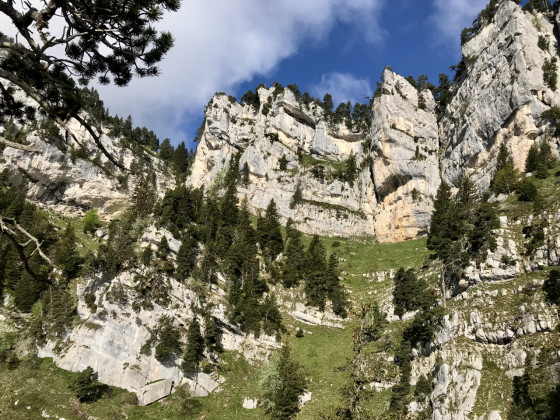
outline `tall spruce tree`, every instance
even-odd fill
[[[299,403],[299,396],[305,391],[306,383],[302,367],[291,358],[291,348],[286,344],[280,351],[279,359],[277,363],[276,370],[264,384],[264,398],[266,406],[265,410],[274,420],[282,420],[294,418],[300,410]]]
[[[324,247],[320,240],[318,235],[314,235],[306,252],[305,290],[307,301],[309,305],[318,307],[319,309],[324,310],[325,306],[325,301],[327,289],[327,273],[326,252]]]
[[[196,317],[189,326],[187,333],[187,343],[185,351],[183,355],[182,368],[185,373],[192,377],[198,371],[198,367],[204,356],[204,339],[201,333],[200,325]]]

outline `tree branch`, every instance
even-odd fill
[[[49,284],[54,284],[49,280],[42,280],[32,269],[29,265],[28,257],[25,254],[25,248],[29,243],[30,241],[34,243],[36,248],[33,253],[37,252],[48,265],[54,268],[55,266],[47,255],[41,250],[41,244],[36,237],[33,236],[17,223],[14,219],[4,217],[0,217],[0,232],[7,236],[14,245],[20,256],[22,262],[26,271],[33,277]],[[17,234],[9,225],[14,226],[18,231],[29,239],[26,243],[22,244],[17,239]]]
[[[0,143],[5,145],[5,146],[30,152],[38,153],[42,153],[42,152],[30,146],[25,145],[13,142],[12,142],[8,140],[2,136],[0,136]]]

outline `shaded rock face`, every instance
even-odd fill
[[[474,38],[463,46],[463,53],[467,74],[447,109],[441,125],[441,142],[446,147],[442,163],[443,180],[457,186],[459,179],[467,172],[481,188],[487,188],[490,184],[495,168],[498,149],[503,142],[512,153],[516,168],[523,170],[527,153],[532,144],[545,138],[540,121],[540,114],[549,108],[560,104],[560,94],[544,84],[542,67],[546,59],[556,57],[557,40],[554,31],[554,26],[543,15],[527,13],[512,2],[502,2],[493,21]],[[549,42],[548,49],[542,49],[538,46],[540,36]]]

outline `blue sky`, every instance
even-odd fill
[[[463,27],[468,26],[486,4],[487,0],[276,0],[272,2],[261,0],[183,0],[181,12],[166,16],[159,26],[171,31],[176,39],[175,46],[161,65],[162,73],[159,77],[134,81],[127,88],[100,87],[101,95],[111,112],[123,116],[131,113],[134,123],[153,129],[161,138],[170,137],[175,145],[184,140],[192,147],[192,138],[203,117],[203,108],[215,91],[222,91],[240,98],[245,91],[261,83],[279,82],[283,84],[296,83],[302,92],[308,90],[312,95],[321,97],[328,91],[337,101],[348,100],[365,102],[365,97],[371,95],[384,67],[388,65],[404,76],[426,74],[435,85],[440,72],[450,73],[449,67],[460,60],[459,34]]]

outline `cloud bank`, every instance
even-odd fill
[[[172,137],[174,142],[192,138],[192,128],[186,133],[185,121],[202,116],[203,108],[215,91],[231,92],[237,84],[251,79],[257,75],[265,76],[274,70],[280,61],[298,52],[303,44],[322,42],[336,24],[341,22],[350,24],[358,30],[361,37],[371,43],[377,42],[383,37],[377,17],[385,0],[281,0],[273,2],[258,0],[210,0],[202,1],[184,0],[181,10],[177,13],[168,14],[161,23],[161,28],[172,32],[175,38],[175,46],[161,64],[162,73],[159,77],[139,80],[134,80],[127,88],[99,87],[101,95],[110,111],[121,116],[131,114],[136,125],[144,125],[155,131],[161,137]]]

